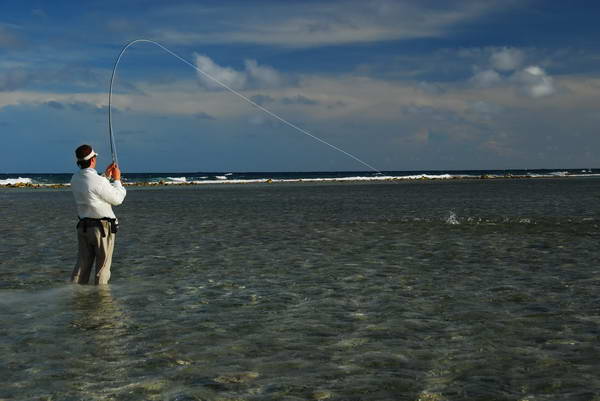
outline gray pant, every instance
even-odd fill
[[[88,226],[86,229],[82,224],[77,228],[78,244],[78,260],[72,273],[71,278],[72,282],[80,284],[88,284],[92,267],[95,260],[95,284],[107,284],[110,278],[111,273],[110,271],[115,239],[115,234],[111,232],[110,222],[102,221],[105,236],[103,237],[99,226]]]

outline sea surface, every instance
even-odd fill
[[[110,286],[100,287],[67,284],[76,257],[75,206],[69,189],[35,188],[0,188],[0,400],[167,400],[412,400],[417,401],[466,400],[533,400],[600,401],[600,177],[589,176],[504,179],[252,183],[237,185],[130,187],[124,204],[115,209],[120,221]]]
[[[535,178],[568,177],[600,177],[600,169],[571,169],[540,169],[526,170],[520,169],[498,170],[462,170],[396,171],[370,172],[361,171],[313,172],[206,172],[134,173],[126,172],[123,176],[123,184],[128,185],[161,184],[165,185],[174,184],[233,184],[275,182],[290,182],[375,181],[430,179],[464,179],[487,178]],[[71,177],[72,173],[38,174],[34,173],[24,174],[14,174],[0,173],[0,187],[18,184],[31,184],[39,186],[68,185]]]

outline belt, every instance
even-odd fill
[[[104,221],[109,222],[110,226],[110,233],[116,234],[118,230],[118,223],[117,219],[105,217],[101,218],[79,218],[79,221],[77,225],[77,229],[83,226],[83,232],[87,232],[87,227],[99,227],[102,237],[106,237],[106,234],[104,230],[104,225],[101,223]]]

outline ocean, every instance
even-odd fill
[[[228,175],[154,174],[138,180],[213,181],[202,185],[130,186],[124,205],[114,208],[120,223],[110,285],[104,288],[67,284],[76,257],[75,208],[69,188],[0,188],[0,272],[0,400],[407,400],[418,401],[467,400],[539,400],[600,401],[600,252],[600,179],[593,170],[498,172],[499,177],[519,175],[525,178],[476,179],[493,172],[420,172],[407,175],[470,176],[462,179],[339,180],[352,174],[306,175],[256,177]],[[68,176],[4,175],[0,179],[52,183],[68,183]],[[222,185],[217,182],[238,179],[246,185]]]
[[[421,171],[384,171],[379,173],[362,171],[352,172],[343,171],[335,172],[182,172],[160,173],[124,173],[123,178],[124,185],[150,185],[159,184],[163,185],[178,184],[236,184],[294,182],[369,181],[377,181],[429,179],[468,179],[491,178],[526,178],[577,177],[600,177],[600,169],[574,169],[528,169],[490,170],[455,170],[441,171],[437,170]],[[41,186],[68,185],[72,173],[38,174],[14,174],[0,173],[0,186],[16,185],[23,184]]]

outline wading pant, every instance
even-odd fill
[[[92,267],[95,261],[95,284],[107,284],[110,278],[111,273],[110,271],[115,239],[116,234],[111,232],[110,222],[102,221],[104,236],[100,227],[94,226],[79,226],[77,230],[78,242],[78,259],[71,276],[71,281],[80,284],[88,284]]]

